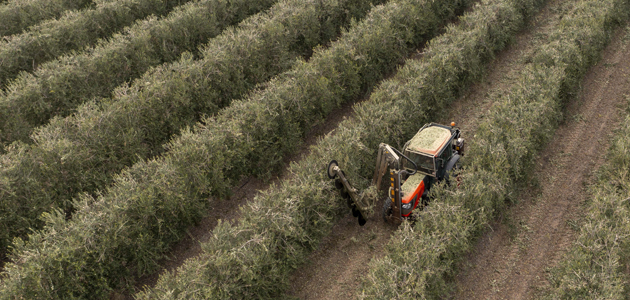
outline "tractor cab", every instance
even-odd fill
[[[406,143],[403,149],[403,154],[414,162],[415,166],[409,160],[403,160],[403,168],[411,172],[416,165],[419,173],[441,180],[446,175],[446,171],[452,168],[463,152],[463,139],[460,138],[460,130],[452,126],[446,126],[432,123],[424,126],[419,130],[413,138]],[[454,165],[449,165],[450,161]]]
[[[410,160],[402,160],[403,169],[411,176],[401,178],[401,215],[407,218],[420,202],[426,203],[428,198],[427,193],[433,183],[442,180],[445,176],[448,177],[448,172],[454,168],[460,157],[463,152],[463,139],[460,138],[460,130],[452,127],[432,123],[424,126],[418,132],[411,140],[407,142],[403,149],[403,155]]]

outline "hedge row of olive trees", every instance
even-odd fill
[[[337,159],[354,184],[366,188],[369,176],[373,173],[376,150],[381,141],[401,146],[435,111],[442,111],[442,107],[455,99],[466,86],[480,76],[484,66],[498,50],[504,47],[524,24],[524,18],[535,12],[541,1],[483,1],[461,18],[456,26],[449,26],[444,34],[430,42],[424,50],[424,58],[420,61],[408,61],[392,80],[387,80],[374,91],[368,101],[355,107],[355,117],[342,122],[334,133],[326,136],[312,147],[309,155],[289,168],[288,180],[266,191],[242,209],[238,225],[220,223],[214,230],[210,241],[202,245],[203,254],[188,261],[173,274],[163,275],[156,286],[137,295],[139,299],[195,298],[223,299],[228,298],[279,297],[289,284],[290,273],[302,264],[309,253],[330,230],[335,220],[347,211],[345,200],[340,199],[330,180],[325,174],[325,167],[331,159]],[[278,139],[270,140],[279,144],[271,152],[268,140],[250,144],[253,148],[264,147],[263,152],[243,162],[245,166],[260,166],[264,157],[270,157],[283,148],[289,133],[300,130],[301,125],[296,122],[287,122],[276,125],[275,131],[284,128]],[[264,164],[273,168],[280,163]]]
[[[80,52],[63,56],[42,65],[32,73],[21,73],[0,96],[0,152],[2,147],[16,140],[31,142],[29,136],[35,127],[47,124],[52,117],[59,116],[64,117],[76,112],[77,107],[95,97],[109,97],[115,88],[141,76],[152,67],[179,59],[182,53],[189,52],[199,56],[199,47],[213,37],[217,36],[225,29],[240,22],[247,17],[272,6],[277,0],[250,1],[246,0],[198,0],[179,6],[167,16],[160,18],[154,16],[136,23],[132,26],[93,47]],[[160,7],[163,12],[169,7],[183,0],[122,0],[130,2],[126,5],[120,1],[109,3],[102,19],[92,25],[105,29],[114,22],[110,18],[127,16],[131,20],[134,13],[155,11]],[[67,35],[76,35],[78,40],[94,34],[94,30],[81,31],[84,26],[79,22],[68,28],[70,33],[60,33],[62,39],[50,37],[54,41],[61,42],[60,46],[65,47]],[[54,51],[55,47],[40,41],[31,44],[33,51]],[[9,52],[4,59],[0,49],[0,65],[15,60]],[[24,54],[27,64],[34,55],[16,48],[15,52]],[[94,16],[86,15],[87,20],[92,20]],[[40,39],[49,39],[48,34]]]
[[[408,298],[442,298],[450,289],[446,279],[455,274],[454,266],[471,247],[473,241],[497,212],[502,210],[514,189],[515,184],[524,179],[538,151],[553,135],[562,114],[563,104],[574,95],[585,72],[599,58],[599,54],[620,22],[627,19],[629,8],[626,0],[581,0],[567,2],[568,10],[549,33],[538,40],[535,52],[524,60],[525,65],[519,73],[518,84],[511,87],[508,92],[491,96],[494,105],[476,130],[474,142],[469,145],[464,168],[459,186],[442,186],[432,191],[434,199],[418,216],[418,222],[413,226],[406,223],[394,234],[386,247],[385,256],[371,261],[369,274],[365,277],[361,289],[364,298],[375,299]]]
[[[28,29],[23,33],[10,36],[0,40],[0,87],[5,89],[9,84],[10,80],[15,79],[21,71],[30,72],[43,63],[73,50],[81,50],[88,46],[92,46],[100,39],[111,37],[111,35],[132,24],[137,20],[152,15],[165,15],[175,7],[190,0],[131,0],[113,1],[109,0],[84,9],[68,11],[62,17],[45,21]]]
[[[11,147],[3,157],[6,163],[0,165],[2,201],[0,211],[4,217],[0,223],[2,241],[5,247],[13,236],[24,236],[32,228],[41,228],[40,214],[55,207],[62,207],[69,215],[72,210],[71,198],[82,192],[93,193],[110,185],[116,173],[138,160],[155,156],[164,150],[162,145],[182,128],[194,125],[202,114],[212,114],[235,98],[245,95],[258,84],[294,66],[298,57],[308,57],[316,45],[327,43],[338,35],[344,26],[348,26],[353,18],[362,18],[371,6],[371,2],[350,0],[302,1],[291,0],[278,3],[267,12],[250,18],[236,28],[229,29],[206,45],[201,59],[195,61],[188,55],[176,63],[161,66],[144,75],[131,86],[117,90],[115,98],[91,102],[79,108],[77,113],[69,117],[53,119],[50,124],[37,130],[34,135],[35,145],[18,144]]]
[[[45,215],[49,225],[42,231],[31,235],[28,242],[18,242],[12,255],[14,262],[5,268],[7,279],[3,281],[2,289],[7,297],[37,297],[53,293],[57,295],[81,295],[85,291],[97,295],[103,295],[114,286],[120,286],[120,277],[124,280],[155,270],[157,260],[175,242],[180,239],[185,229],[203,216],[210,195],[223,195],[242,176],[267,172],[255,166],[265,164],[279,166],[280,152],[270,156],[260,156],[259,151],[265,152],[263,140],[271,141],[276,127],[286,121],[293,128],[284,128],[276,135],[285,142],[285,153],[301,142],[304,133],[314,121],[319,120],[342,101],[357,99],[397,65],[401,59],[437,32],[441,24],[463,8],[467,2],[406,0],[375,7],[364,21],[357,23],[327,49],[318,49],[308,62],[298,61],[296,68],[267,84],[263,90],[252,93],[247,99],[235,103],[213,118],[207,118],[196,126],[195,132],[188,131],[168,145],[169,154],[158,159],[139,162],[118,176],[115,185],[97,197],[83,196],[74,204],[77,210],[70,221],[64,221],[65,214],[58,211]],[[260,160],[259,163],[244,165],[247,160]],[[63,156],[58,164],[64,164],[70,156]],[[175,108],[186,103],[182,101],[171,106]],[[292,136],[285,136],[285,130],[292,130]],[[257,147],[250,147],[252,141],[260,143]]]
[[[630,117],[626,117],[621,126],[620,130],[615,133],[615,137],[608,152],[606,163],[599,169],[596,181],[588,189],[591,196],[585,208],[585,217],[578,223],[579,229],[576,241],[566,254],[558,266],[551,270],[550,275],[551,287],[546,296],[551,299],[627,299],[630,289],[628,285],[630,278],[627,272],[630,255],[630,141]]]
[[[2,0],[0,3],[0,21],[0,37],[7,36],[20,33],[29,27],[45,20],[59,17],[65,12],[69,10],[75,10],[80,9],[94,5],[94,2],[106,2],[112,0],[102,0],[98,1],[88,0],[32,0],[28,1],[22,0]]]
[[[96,199],[85,195],[74,205],[78,211],[66,222],[67,215],[57,210],[43,216],[49,223],[45,231],[32,235],[27,243],[17,239],[12,263],[7,266],[0,296],[33,298],[44,297],[103,297],[112,289],[129,285],[135,277],[155,271],[158,259],[180,238],[185,229],[201,217],[207,204],[195,186],[201,178],[192,178],[184,172],[199,170],[198,160],[206,161],[205,171],[211,170],[215,165],[208,161],[212,156],[200,151],[173,163],[173,156],[154,161],[141,162],[118,176],[117,184],[105,195]],[[309,65],[295,57],[309,56],[312,50],[306,47],[326,42],[341,33],[341,28],[364,16],[372,5],[365,1],[319,1],[287,0],[279,3],[267,13],[252,18],[236,29],[227,32],[206,47],[207,57],[195,63],[186,58],[161,72],[156,72],[150,81],[139,80],[144,84],[133,93],[127,89],[119,95],[134,95],[135,99],[113,109],[86,117],[89,106],[76,115],[84,117],[77,127],[87,122],[94,122],[82,129],[100,129],[112,114],[119,115],[107,126],[114,128],[125,126],[126,119],[133,119],[138,128],[129,128],[118,132],[125,136],[117,146],[126,149],[125,141],[136,140],[139,148],[151,138],[160,135],[165,140],[163,121],[174,126],[183,120],[193,121],[203,105],[208,111],[229,103],[229,99],[214,94],[228,95],[234,87],[242,93],[257,80],[271,76],[269,72],[275,72],[296,64],[302,66]],[[56,167],[81,164],[87,172],[97,165],[94,161],[86,163],[95,152],[83,150],[86,145],[78,142],[72,146],[67,135],[61,134],[58,140],[42,142],[36,150],[24,148],[9,153],[16,156],[28,152],[47,161],[44,166],[38,164],[39,160],[30,160],[39,168],[28,174],[47,172]],[[371,36],[371,31],[382,24],[372,25],[367,20],[361,30],[349,31],[334,49],[354,44],[368,45],[369,38],[379,38],[383,35]],[[21,221],[26,218],[19,209],[30,209],[29,205],[21,206],[24,199],[5,192],[4,197],[15,199],[13,204],[3,208],[7,211],[16,207],[12,220]],[[102,162],[106,164],[110,154],[109,141],[99,141],[109,136],[90,137],[94,131],[80,132],[103,148]],[[57,194],[50,182],[43,181],[36,187],[32,187],[29,191],[49,190],[48,196]],[[146,118],[152,118],[153,136],[138,140],[135,136],[147,130]],[[57,176],[75,176],[79,185],[86,176],[84,172],[56,172]],[[51,147],[68,151],[52,160],[52,155],[42,155]],[[29,247],[44,247],[49,249],[38,254],[23,250]],[[320,59],[318,67],[334,67],[334,61]],[[16,157],[5,155],[3,162],[11,163]],[[185,154],[191,147],[175,152],[175,156]],[[132,148],[125,159],[134,160]],[[58,125],[69,124],[59,118]],[[60,132],[50,128],[51,136]],[[42,176],[40,180],[49,179],[56,176]],[[168,200],[161,203],[152,202],[164,198]],[[302,81],[306,86],[310,81],[310,77]],[[207,90],[206,82],[214,83]],[[161,144],[155,143],[151,148],[158,148]],[[76,157],[81,150],[85,155]],[[53,237],[52,244],[45,240]],[[387,61],[394,66],[397,61]],[[278,90],[268,86],[266,90]],[[46,230],[56,231],[51,235]]]

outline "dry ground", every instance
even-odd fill
[[[546,270],[556,264],[575,238],[571,226],[580,214],[581,205],[587,197],[586,187],[592,176],[593,171],[601,164],[608,147],[609,136],[618,125],[621,108],[627,104],[626,96],[630,94],[630,66],[627,28],[617,32],[611,44],[603,53],[601,61],[588,72],[582,83],[583,87],[582,93],[567,105],[564,122],[557,130],[554,138],[541,152],[532,175],[535,184],[517,195],[518,202],[506,212],[502,221],[495,224],[479,239],[475,248],[462,265],[462,271],[457,278],[457,291],[451,298],[458,299],[536,299],[546,284]]]

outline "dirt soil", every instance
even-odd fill
[[[301,299],[350,299],[355,297],[354,293],[359,289],[360,279],[368,270],[368,262],[376,255],[383,252],[383,247],[387,242],[395,227],[384,223],[380,213],[375,213],[373,217],[368,219],[366,224],[362,227],[358,225],[357,219],[350,212],[334,226],[331,234],[323,240],[319,249],[311,254],[308,263],[295,271],[291,279],[292,285],[288,294]]]
[[[586,187],[597,167],[603,163],[605,154],[609,146],[609,137],[620,121],[620,110],[628,104],[626,98],[630,93],[630,49],[628,45],[628,28],[618,30],[609,46],[603,53],[601,61],[588,72],[582,83],[583,89],[580,95],[567,104],[564,123],[557,130],[553,139],[540,153],[532,177],[535,183],[517,194],[517,204],[511,207],[478,241],[475,247],[461,265],[462,270],[456,278],[457,290],[450,298],[456,299],[538,299],[548,284],[546,270],[556,264],[575,238],[575,233],[571,228],[580,215],[581,205],[588,195]]]

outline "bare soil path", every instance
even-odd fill
[[[363,228],[358,225],[356,219],[348,212],[347,216],[341,220],[333,227],[332,234],[322,242],[319,249],[311,254],[306,265],[295,271],[291,279],[292,285],[288,295],[302,299],[350,299],[357,298],[362,275],[368,271],[368,264],[371,259],[382,255],[384,246],[388,241],[395,227],[384,223],[379,213],[371,218]],[[556,7],[562,0],[551,0],[530,22],[529,26],[515,37],[514,43],[498,54],[494,61],[490,64],[483,80],[471,87],[467,93],[457,100],[449,114],[445,115],[437,121],[445,124],[455,121],[468,141],[475,130],[478,118],[484,114],[492,104],[484,100],[489,92],[501,92],[502,87],[509,87],[509,78],[515,77],[519,64],[519,60],[532,50],[530,41],[537,34],[542,34],[549,22],[557,12]]]
[[[628,28],[616,32],[611,44],[604,51],[600,62],[588,72],[582,83],[583,87],[582,93],[567,105],[564,122],[560,126],[551,142],[541,150],[532,176],[534,184],[515,195],[518,202],[503,215],[503,220],[496,223],[484,234],[461,266],[462,270],[456,279],[457,291],[450,297],[454,299],[537,299],[546,284],[546,270],[558,262],[562,253],[568,249],[575,237],[571,225],[579,214],[581,205],[588,195],[585,186],[592,177],[592,173],[602,162],[608,147],[609,135],[616,128],[620,118],[620,110],[630,92],[630,48],[628,44]]]

